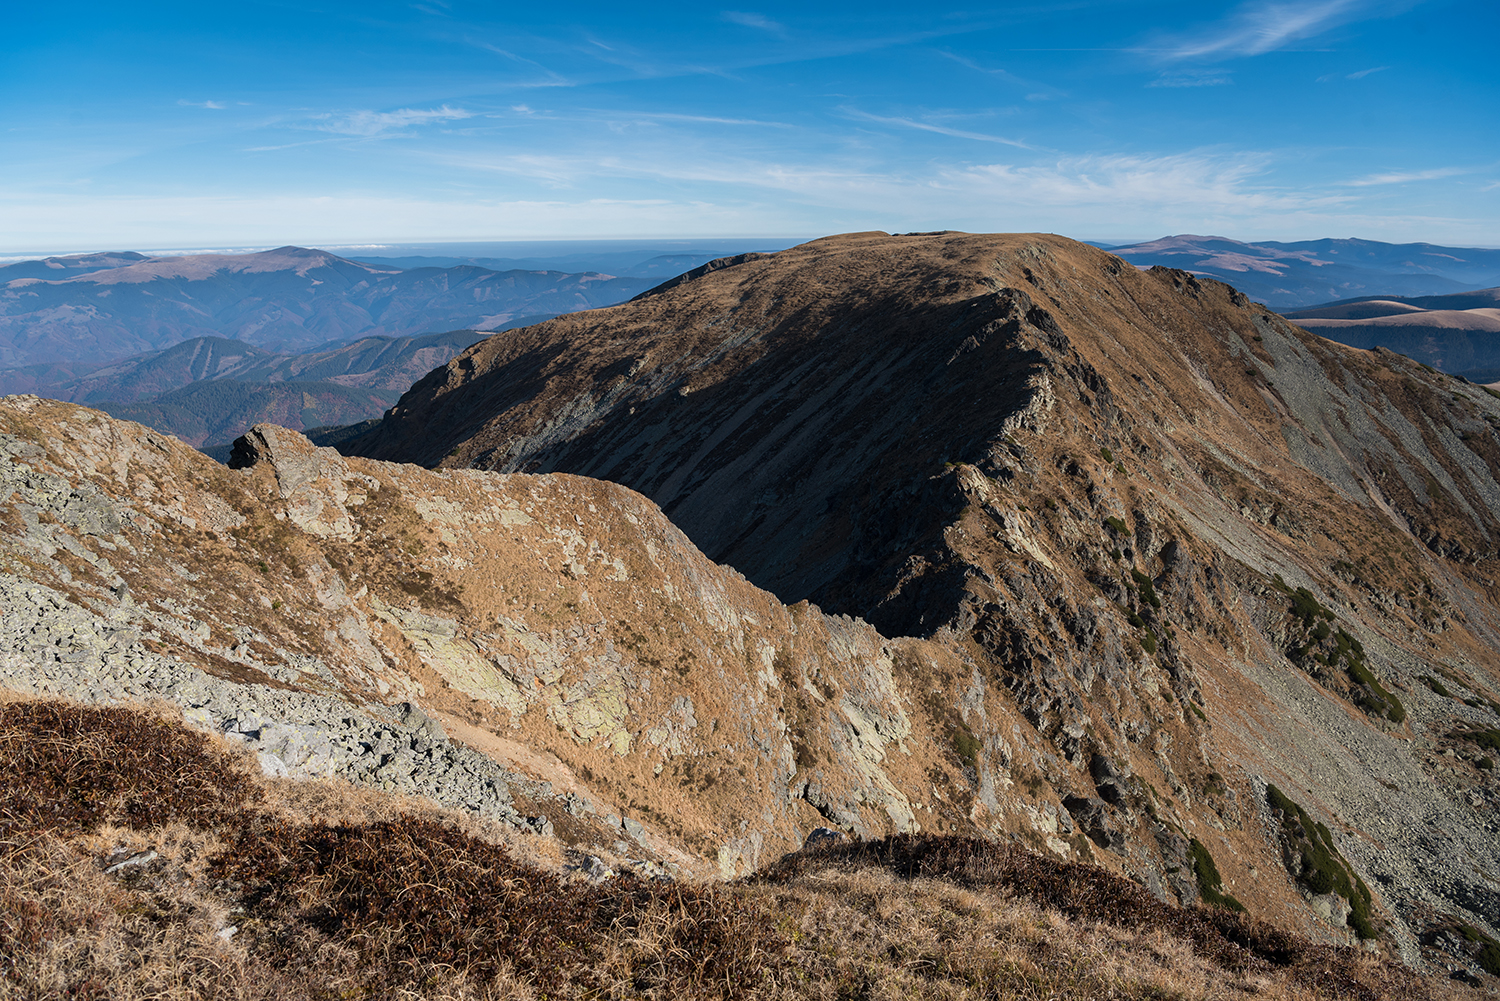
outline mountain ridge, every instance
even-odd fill
[[[494,329],[525,315],[553,314],[620,301],[648,286],[649,279],[623,279],[601,274],[521,271],[495,272],[480,268],[402,270],[352,261],[324,251],[287,247],[257,253],[193,255],[149,258],[58,278],[23,276],[0,284],[0,364],[9,369],[37,365],[104,363],[200,336],[227,336],[267,350],[296,352],[362,336],[409,336],[446,328]]]
[[[1426,244],[1393,244],[1351,238],[1287,242],[1271,241],[1240,241],[1218,236],[1177,235],[1133,245],[1101,246],[1140,267],[1162,265],[1227,282],[1280,311],[1366,294],[1415,296],[1456,293],[1464,289],[1500,284],[1500,250],[1485,248],[1457,248]]]
[[[1143,809],[1110,785],[1109,768],[1160,769],[1159,786],[1202,805],[1179,769],[1209,768],[1235,796],[1205,792],[1225,830],[1251,831],[1267,784],[1308,790],[1354,834],[1340,846],[1386,894],[1440,910],[1466,898],[1489,915],[1500,891],[1487,875],[1456,896],[1422,885],[1430,868],[1452,888],[1454,852],[1484,872],[1500,872],[1489,827],[1497,797],[1487,773],[1464,771],[1458,792],[1427,749],[1480,722],[1412,724],[1412,712],[1451,711],[1420,678],[1460,678],[1482,715],[1500,704],[1500,620],[1489,576],[1500,548],[1500,401],[1386,350],[1356,351],[1302,331],[1229,286],[1169,268],[1140,271],[1114,255],[1051,235],[836,236],[715,270],[635,302],[555,319],[476,346],[417,383],[371,432],[338,445],[346,453],[452,469],[581,474],[624,483],[649,496],[705,552],[781,598],[868,620],[886,636],[919,638],[963,652],[973,666],[973,699],[1002,688],[1058,757],[1047,781],[1089,771],[1098,791],[1069,793],[1072,824],[1141,864],[1169,835],[1140,835]],[[1386,823],[1397,794],[1415,796],[1399,809],[1436,817],[1454,837],[1439,853]],[[1145,763],[1165,717],[1153,706],[1164,698],[1189,728],[1164,740],[1194,748],[1201,765]]]

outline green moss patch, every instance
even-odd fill
[[[1480,946],[1475,958],[1484,970],[1494,976],[1500,976],[1500,943],[1490,936],[1467,924],[1459,924],[1458,930],[1468,942],[1476,944]]]
[[[1291,599],[1289,614],[1302,625],[1299,638],[1295,629],[1289,657],[1305,669],[1314,664],[1313,673],[1324,675],[1342,668],[1348,682],[1350,698],[1371,716],[1382,717],[1397,725],[1405,721],[1407,713],[1399,698],[1382,684],[1368,666],[1365,651],[1360,641],[1345,630],[1334,626],[1335,613],[1324,607],[1306,587],[1290,588],[1278,574],[1273,580],[1273,586]],[[1440,683],[1433,679],[1427,679],[1428,687]]]
[[[1156,609],[1161,609],[1161,602],[1154,590],[1154,584],[1152,578],[1139,570],[1132,568],[1130,574],[1142,602]]]
[[[1209,850],[1198,839],[1190,839],[1189,854],[1192,861],[1199,890],[1205,904],[1238,912],[1246,912],[1246,907],[1234,897],[1223,890],[1222,880]]]
[[[1500,751],[1500,728],[1477,729],[1469,730],[1456,730],[1449,733],[1448,738],[1472,743],[1483,749],[1493,751]]]
[[[982,747],[982,743],[974,734],[964,721],[959,720],[954,727],[952,733],[952,744],[955,752],[962,761],[977,773],[979,768],[978,755]]]
[[[1430,675],[1422,675],[1418,678],[1429,690],[1438,695],[1451,698],[1453,693],[1444,686],[1441,681]]]
[[[1296,882],[1314,894],[1336,893],[1347,901],[1352,909],[1347,921],[1361,939],[1373,939],[1379,935],[1372,918],[1372,897],[1368,888],[1338,850],[1327,826],[1314,822],[1303,808],[1284,794],[1274,785],[1267,785],[1267,798],[1270,805],[1281,812],[1281,829],[1284,863]]]

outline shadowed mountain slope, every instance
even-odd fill
[[[967,575],[942,534],[970,502],[952,467],[967,463],[1007,489],[1048,489],[1047,480],[1088,477],[1087,463],[1114,482],[1088,500],[1098,515],[1127,515],[1124,491],[1174,487],[1186,468],[1211,473],[1215,463],[1295,497],[1320,478],[1339,500],[1397,532],[1421,535],[1437,550],[1472,559],[1493,557],[1499,537],[1494,440],[1485,421],[1410,383],[1395,359],[1340,350],[1297,330],[1227,287],[1164,270],[1139,275],[1102,251],[1054,237],[834,237],[715,271],[616,309],[561,318],[479,344],[413,387],[381,427],[351,447],[374,456],[506,470],[566,470],[629,484],[653,497],[705,550],[791,601],[808,598],[906,633],[953,621]],[[1328,408],[1357,408],[1373,392],[1396,395],[1397,413],[1328,421]],[[1458,417],[1474,426],[1475,439],[1456,450],[1417,429]],[[1145,484],[1099,463],[1101,449],[1147,462]],[[1022,430],[1060,452],[1045,471]],[[945,579],[952,584],[946,597],[918,598]]]

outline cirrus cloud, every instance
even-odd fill
[[[1458,167],[1446,167],[1419,171],[1393,172],[1373,175],[1346,182],[1345,185],[1351,187],[1361,187],[1398,184],[1420,181],[1439,179],[1470,173],[1470,169]]]
[[[1349,22],[1394,14],[1411,6],[1419,0],[1315,0],[1311,2],[1286,2],[1282,0],[1250,0],[1221,21],[1184,34],[1162,36],[1147,52],[1168,60],[1188,60],[1207,57],[1248,56],[1265,54],[1308,39]]]
[[[372,137],[411,127],[458,120],[474,117],[475,113],[461,108],[454,108],[445,104],[438,108],[430,109],[417,109],[405,108],[387,112],[363,110],[337,115],[319,116],[318,129],[349,136]]]

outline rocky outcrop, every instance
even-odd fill
[[[783,603],[700,554],[652,503],[623,487],[577,477],[438,472],[344,457],[281,428],[260,426],[238,443],[234,470],[148,430],[69,405],[14,396],[0,403],[0,445],[9,451],[4,593],[13,616],[3,686],[100,702],[159,697],[174,700],[202,725],[248,741],[269,771],[304,776],[328,775],[413,793],[539,829],[573,814],[573,802],[589,802],[600,824],[655,844],[679,865],[698,859],[719,872],[740,873],[797,846],[813,828],[830,824],[858,835],[973,825],[968,762],[911,704],[913,685],[968,672],[962,654],[917,640],[893,644],[864,622]],[[1034,813],[1059,810],[1052,789],[1038,786],[1023,804],[986,792],[989,826],[1030,830]],[[1026,726],[998,690],[969,703],[1005,728]],[[411,721],[408,703],[450,724],[447,738]],[[506,788],[526,790],[527,807],[516,807]],[[497,771],[480,752],[503,758],[513,770]],[[534,793],[544,783],[566,801]]]
[[[9,575],[0,575],[0,631],[5,652],[0,655],[0,687],[25,695],[64,697],[95,704],[162,699],[179,704],[187,721],[246,744],[268,775],[305,779],[334,778],[386,791],[425,796],[443,805],[526,827],[531,825],[513,809],[505,771],[493,760],[451,741],[414,707],[397,712],[378,706],[355,707],[343,699],[261,684],[238,683],[218,678],[185,661],[153,652],[151,640],[127,614],[101,616],[67,599],[63,594]],[[298,680],[298,671],[278,671],[285,683]]]

